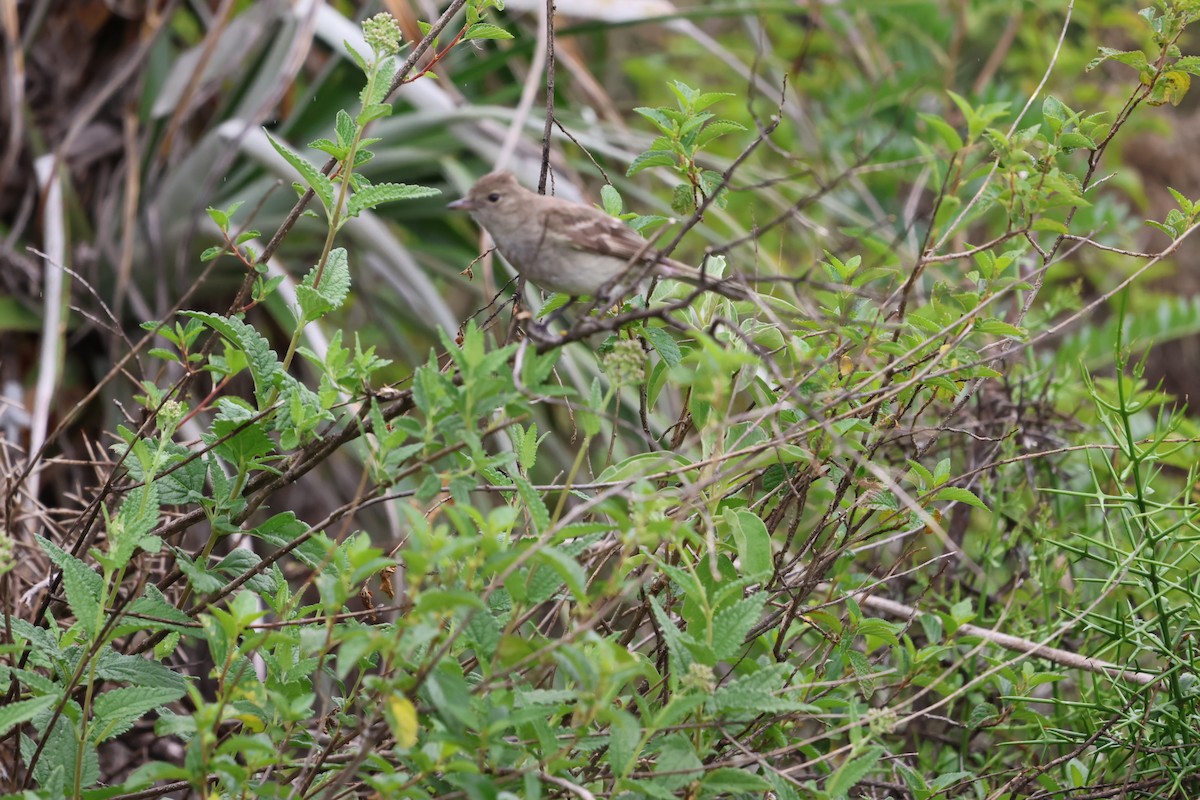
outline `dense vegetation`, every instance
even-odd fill
[[[165,3],[151,13],[96,1],[69,12],[27,3],[6,20],[5,136],[0,136],[0,375],[7,399],[0,409],[0,789],[22,797],[821,798],[1194,797],[1200,789],[1200,687],[1192,659],[1199,616],[1196,423],[1188,412],[1200,315],[1186,274],[1200,207],[1189,108],[1200,0],[1162,0],[1147,10],[1122,2],[695,3],[562,1],[555,17],[539,1],[455,0],[436,18],[427,3],[385,3],[398,19],[353,4]],[[482,249],[478,227],[443,207],[497,164],[551,193],[601,205],[676,257],[751,288],[749,300],[664,281],[613,306],[572,304],[548,342],[525,332],[568,298],[544,295]]]

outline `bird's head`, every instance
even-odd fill
[[[466,196],[447,205],[452,210],[466,210],[486,227],[492,222],[502,220],[509,217],[519,217],[528,212],[522,197],[528,193],[519,183],[513,173],[506,171],[496,171],[483,176],[470,188]]]

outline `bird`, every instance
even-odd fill
[[[625,283],[624,278],[640,279],[651,275],[683,281],[737,299],[748,299],[750,295],[744,286],[713,276],[661,254],[644,238],[623,222],[596,207],[556,197],[539,194],[523,187],[511,171],[494,171],[478,179],[463,198],[448,204],[449,209],[467,211],[491,236],[498,250],[521,275],[545,290],[565,294],[571,297],[590,296],[609,302],[626,294],[634,285]]]

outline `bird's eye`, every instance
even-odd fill
[[[496,202],[500,199],[501,195],[498,193],[492,192],[494,193],[489,194],[487,198],[490,202]]]

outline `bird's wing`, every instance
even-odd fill
[[[647,241],[622,222],[597,209],[571,204],[568,208],[554,209],[553,214],[563,222],[554,229],[564,231],[568,244],[575,249],[607,255],[626,260],[631,260],[640,253],[642,258],[653,255],[653,250],[648,247]]]
[[[547,218],[555,217],[561,224],[548,223],[548,229],[565,232],[565,243],[573,249],[606,255],[628,262],[633,260],[652,261],[658,251],[648,246],[648,241],[623,222],[596,208],[550,198],[543,199],[554,204],[548,208]],[[670,258],[663,257],[658,261],[654,271],[660,276],[709,287],[723,286],[715,291],[736,299],[745,299],[749,295],[744,287],[733,285],[727,280],[706,275],[696,268]]]

